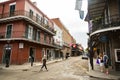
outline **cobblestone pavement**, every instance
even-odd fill
[[[92,78],[86,74],[86,72],[88,69],[88,61],[86,60],[82,60],[81,57],[71,57],[66,60],[60,61],[62,62],[57,62],[52,64],[48,64],[47,67],[48,67],[48,71],[47,72],[44,68],[44,70],[39,72],[41,66],[35,66],[29,69],[23,70],[17,70],[1,69],[0,72],[0,80],[101,80],[103,79]]]

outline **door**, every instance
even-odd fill
[[[10,64],[10,62],[11,50],[11,46],[7,45],[4,49],[3,53],[3,57],[2,62],[4,65],[6,62],[7,59]]]
[[[31,47],[30,46],[29,57],[29,61],[30,63],[30,59],[32,56],[35,61],[35,48]]]

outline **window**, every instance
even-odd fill
[[[10,7],[10,16],[14,16],[15,8],[15,4],[11,4]]]
[[[33,37],[33,27],[29,25],[28,28],[28,39],[32,39]]]
[[[37,21],[40,25],[41,23],[41,18],[37,13],[36,16],[36,23]]]
[[[40,32],[41,31],[37,30],[37,35],[36,40],[39,41],[40,41]]]
[[[46,43],[47,34],[44,34],[44,43]]]
[[[37,29],[33,29],[33,37],[32,35],[33,38],[31,39],[36,40],[36,35]]]
[[[120,62],[120,49],[115,49],[115,58],[116,62]]]
[[[11,25],[7,25],[7,27],[6,38],[11,38],[12,30],[12,25],[10,24]]]
[[[30,18],[33,18],[33,12],[34,11],[30,10],[29,15]]]
[[[46,18],[44,21],[45,26],[46,25],[48,24],[48,20]]]
[[[49,44],[51,44],[51,37],[49,35]]]

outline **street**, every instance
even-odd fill
[[[26,70],[20,70],[14,71],[16,70],[2,69],[0,71],[0,79],[3,80],[100,80],[98,79],[92,78],[87,75],[86,72],[88,68],[88,61],[86,60],[82,60],[81,57],[70,57],[66,60],[65,60],[58,62],[52,63],[47,65],[48,69],[48,70],[47,72],[44,68],[43,71],[41,71],[39,72],[41,66],[35,66],[30,69]]]

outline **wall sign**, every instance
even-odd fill
[[[99,40],[102,42],[107,42],[108,41],[108,37],[104,35],[102,36],[100,36]]]
[[[19,48],[24,48],[24,43],[19,43]]]

